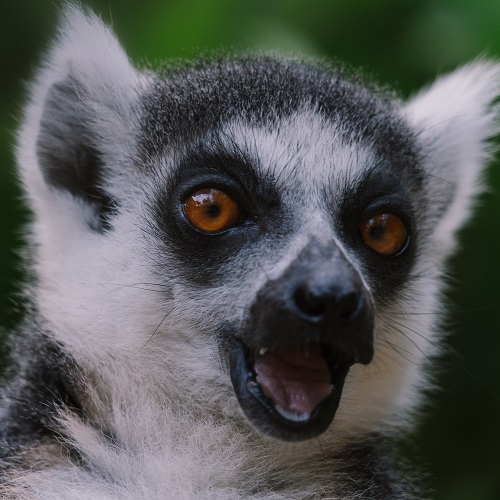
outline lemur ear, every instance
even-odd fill
[[[495,152],[490,140],[500,132],[500,109],[496,101],[500,93],[500,65],[488,62],[479,61],[463,67],[448,75],[439,79],[435,83],[412,99],[406,107],[405,113],[416,131],[416,138],[423,148],[424,154],[423,158],[428,178],[428,189],[437,220],[433,230],[435,239],[439,249],[445,254],[452,250],[454,242],[454,234],[468,218],[474,198],[481,190],[482,171]]]
[[[128,150],[126,141],[131,132],[133,105],[135,99],[138,76],[118,42],[109,30],[95,15],[81,11],[75,5],[70,5],[63,11],[63,19],[57,37],[31,89],[31,99],[28,105],[19,137],[18,157],[24,181],[32,202],[36,205],[36,212],[44,212],[44,205],[52,203],[52,198],[63,193],[67,200],[77,200],[80,206],[95,214],[102,222],[115,201],[106,186],[110,162],[119,162],[123,152]]]

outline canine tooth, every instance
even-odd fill
[[[259,355],[263,355],[270,349],[268,348],[260,348],[259,351]]]

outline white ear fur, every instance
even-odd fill
[[[417,140],[424,148],[426,171],[430,176],[429,187],[432,203],[441,207],[441,218],[434,230],[434,236],[440,251],[446,255],[452,250],[454,242],[454,234],[468,218],[474,198],[481,189],[481,173],[492,156],[494,147],[488,141],[500,132],[500,107],[494,102],[500,96],[500,64],[484,61],[478,61],[465,66],[438,80],[428,88],[413,98],[408,104],[405,111],[407,116],[417,133]]]
[[[65,194],[52,190],[45,182],[41,172],[37,150],[43,114],[51,89],[70,77],[76,84],[79,109],[85,110],[85,117],[91,124],[93,137],[99,144],[102,157],[113,156],[127,148],[122,147],[133,121],[129,115],[137,95],[136,90],[139,83],[139,75],[130,63],[125,53],[114,36],[98,17],[91,13],[82,11],[75,4],[70,4],[63,10],[62,21],[56,39],[49,52],[31,87],[30,97],[18,137],[17,155],[22,177],[31,202],[37,214],[44,219],[46,210],[57,210],[61,208],[49,208],[55,197],[60,199],[60,206]]]

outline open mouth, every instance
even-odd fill
[[[318,342],[296,343],[283,343],[270,347],[264,347],[253,349],[236,340],[231,352],[230,361],[231,378],[239,403],[250,422],[262,432],[276,438],[288,441],[299,441],[316,437],[325,431],[333,420],[339,404],[345,379],[350,367],[353,363],[330,345]]]

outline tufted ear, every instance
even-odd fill
[[[70,5],[63,11],[63,19],[55,41],[31,89],[31,96],[20,132],[18,144],[18,157],[24,182],[36,212],[42,214],[53,201],[54,197],[62,196],[84,208],[93,228],[102,228],[110,211],[116,202],[106,185],[113,162],[118,163],[128,147],[127,139],[132,132],[134,102],[137,94],[138,75],[112,33],[95,15],[81,11],[75,5]]]
[[[494,150],[491,139],[500,132],[500,109],[496,101],[500,93],[500,65],[483,61],[479,61],[463,67],[437,81],[410,101],[405,110],[408,118],[416,131],[416,137],[423,149],[425,166],[428,177],[428,190],[434,214],[440,218],[433,230],[438,249],[446,255],[453,249],[454,235],[467,219],[471,211],[471,204],[481,188],[481,174],[486,164],[491,160]]]

